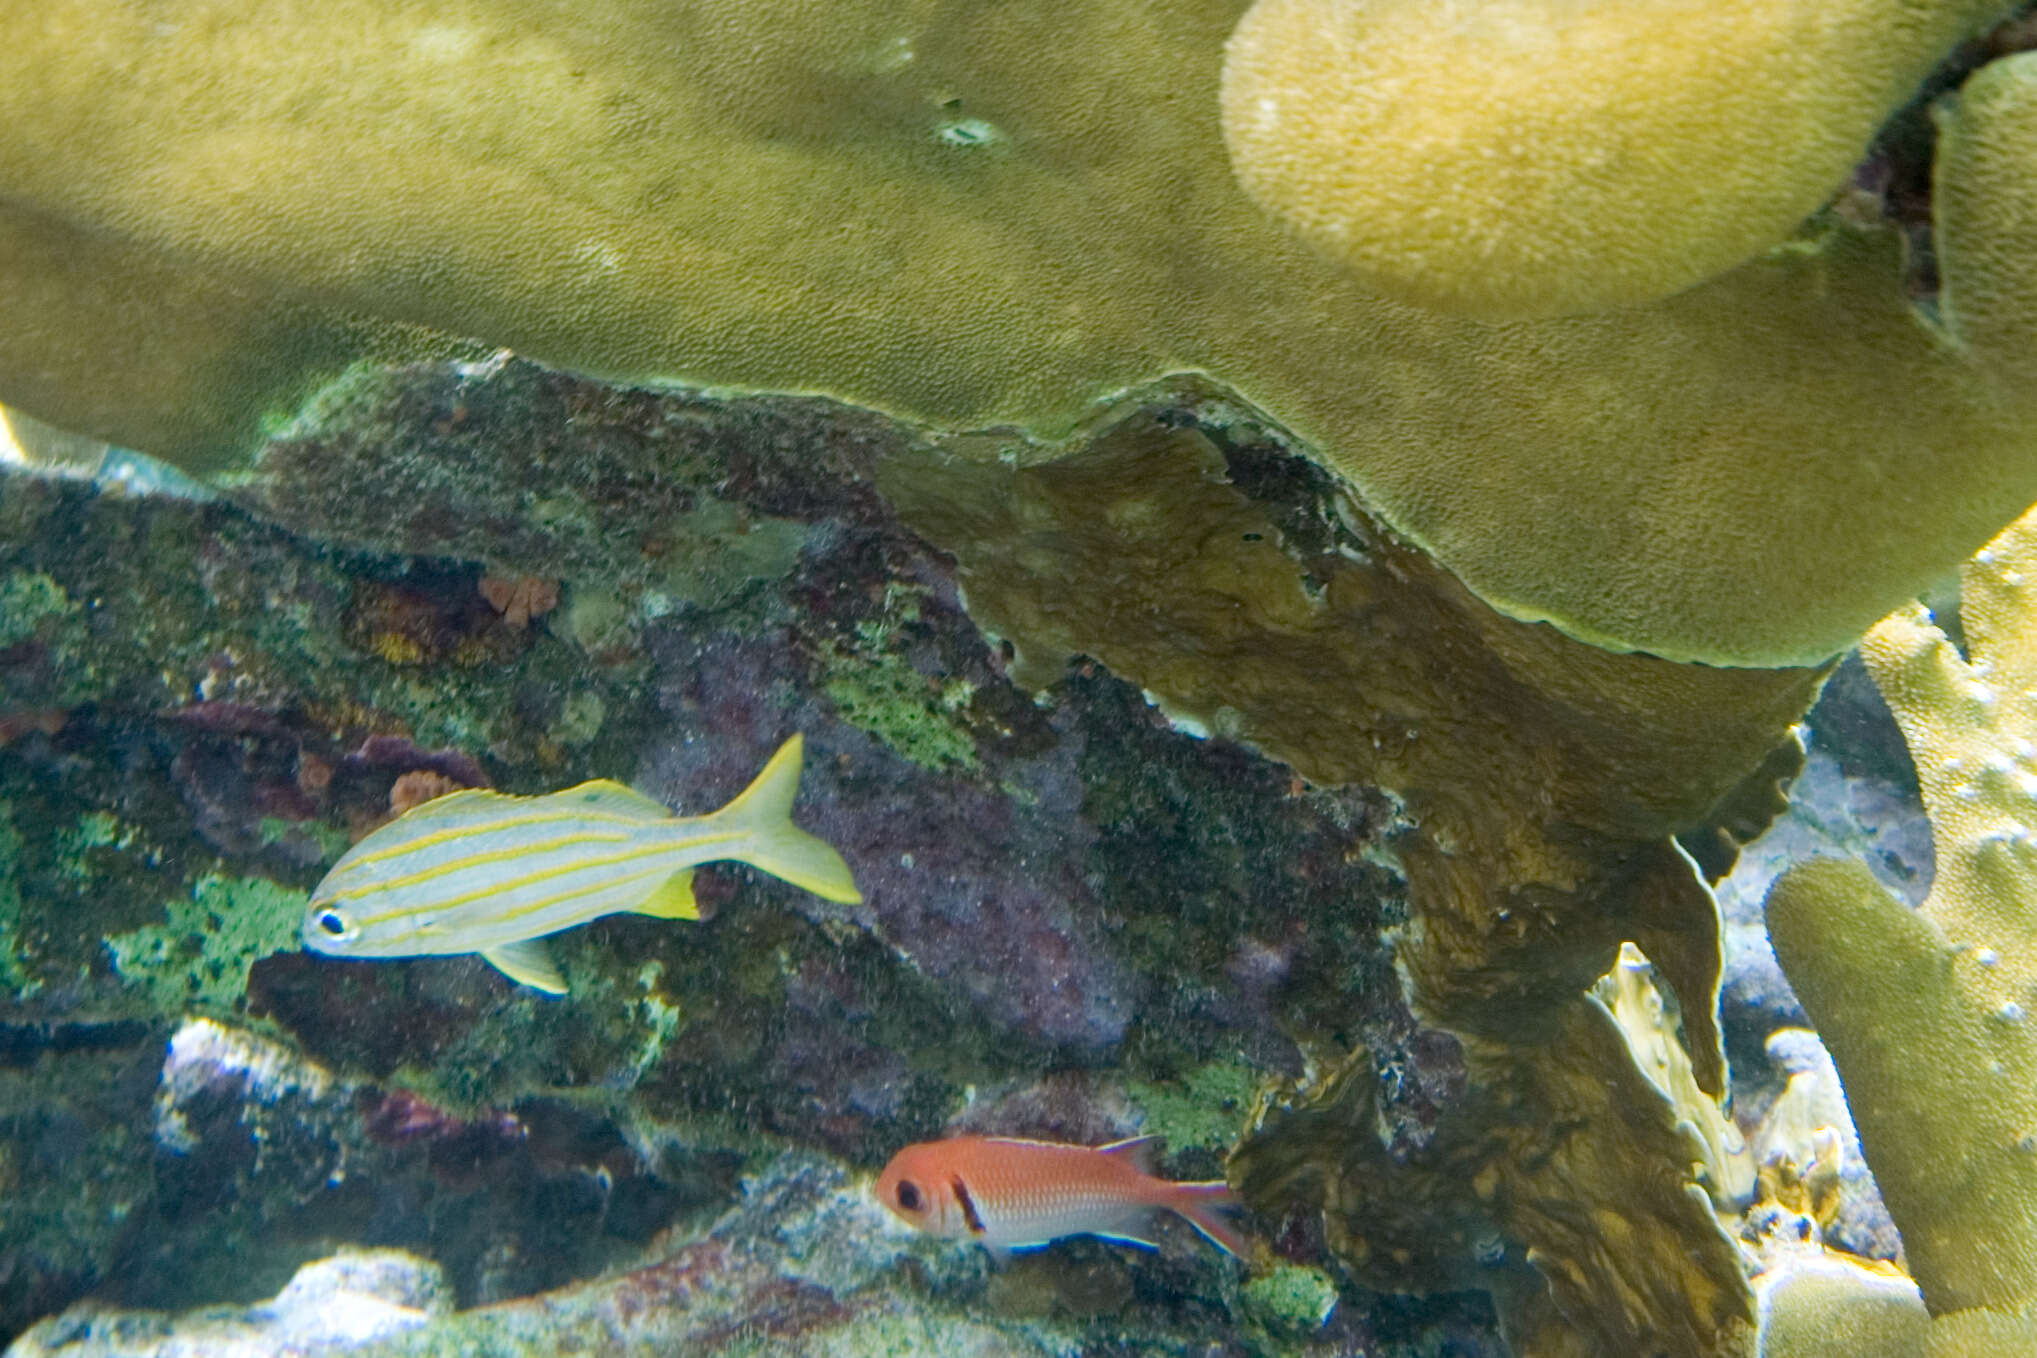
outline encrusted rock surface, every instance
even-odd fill
[[[89,1293],[104,1307],[253,1303],[336,1249],[395,1247],[436,1261],[451,1303],[469,1310],[666,1257],[789,1146],[861,1170],[948,1124],[1080,1139],[1159,1131],[1176,1175],[1214,1175],[1263,1084],[1301,1072],[1313,1044],[1362,1032],[1408,1072],[1396,1115],[1416,1138],[1455,1079],[1455,1045],[1409,1015],[1380,930],[1402,916],[1399,880],[1378,849],[1396,812],[1376,791],[1317,788],[1244,746],[1183,731],[1103,665],[1081,657],[1024,686],[964,608],[951,561],[898,521],[872,479],[879,456],[922,455],[908,430],[819,400],[734,401],[619,391],[503,361],[359,373],[274,441],[254,473],[214,500],[137,494],[110,481],[0,478],[0,663],[10,744],[0,772],[0,910],[8,1107],[68,1119],[54,1158],[8,1119],[3,1333]],[[342,964],[295,951],[295,913],[326,864],[416,786],[542,791],[585,777],[618,776],[688,812],[719,804],[795,729],[809,741],[800,821],[843,847],[868,900],[845,910],[737,868],[701,872],[699,924],[613,917],[559,940],[572,996],[547,1001],[468,958]],[[1080,1243],[971,1284],[925,1283],[928,1305],[1067,1313],[1092,1340],[1113,1306],[1141,1297],[1137,1333],[1165,1350],[1199,1326],[1224,1344],[1260,1344],[1233,1267],[1193,1251],[1170,1262]],[[1482,1301],[1387,1302],[1349,1284],[1317,1344],[1494,1343]],[[1282,1244],[1303,1268],[1323,1265],[1319,1238]],[[269,1093],[255,1071],[297,1071]]]

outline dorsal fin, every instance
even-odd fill
[[[450,814],[458,814],[481,802],[515,800],[507,795],[487,789],[463,788],[434,798],[410,809],[399,818],[406,822],[427,821]]]
[[[1152,1174],[1153,1170],[1152,1161],[1158,1150],[1160,1139],[1157,1134],[1144,1134],[1109,1143],[1095,1148],[1100,1153],[1126,1160],[1142,1173]]]
[[[607,779],[595,779],[550,795],[565,803],[588,810],[603,811],[639,817],[671,818],[674,814],[670,808],[622,783]]]

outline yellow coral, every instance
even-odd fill
[[[1373,288],[1406,301],[1495,319],[1572,314],[1664,298],[1743,262],[1783,239],[1846,178],[1873,133],[1961,34],[2004,8],[1992,0],[1646,0],[1258,0],[1231,37],[1223,82],[1223,126],[1235,168],[1246,190]]]
[[[1761,1358],[1922,1358],[1930,1329],[1930,1320],[1910,1283],[1850,1260],[1813,1249],[1764,1273],[1756,1282],[1762,1308]]]
[[[1931,896],[1914,913],[1888,896],[1860,863],[1822,859],[1792,870],[1773,887],[1766,910],[1778,957],[1835,1059],[1863,1145],[1922,1293],[1944,1334],[2012,1333],[2037,1342],[2037,743],[2037,510],[1990,543],[1962,574],[1967,659],[1919,606],[1894,614],[1869,633],[1861,652],[1909,742],[1932,827],[1937,865]],[[2031,1349],[1954,1348],[1947,1352],[2024,1353]],[[1966,1312],[1951,1329],[1943,1317]]]
[[[1679,1035],[1679,1017],[1671,995],[1655,982],[1654,969],[1643,952],[1630,941],[1622,944],[1618,962],[1597,987],[1597,994],[1620,1027],[1637,1066],[1673,1108],[1678,1119],[1701,1149],[1699,1181],[1720,1208],[1743,1206],[1755,1187],[1756,1167],[1740,1131],[1716,1098],[1698,1086],[1691,1057]]]
[[[413,638],[394,632],[381,632],[369,639],[368,650],[390,664],[401,666],[413,666],[423,664],[427,656],[422,644]]]

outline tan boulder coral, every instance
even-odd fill
[[[1653,306],[1529,325],[1495,326],[1387,302],[1269,219],[1235,184],[1218,125],[1219,67],[1243,0],[955,0],[917,5],[891,0],[602,0],[536,11],[513,0],[466,0],[424,8],[387,0],[193,0],[167,24],[146,4],[51,0],[0,54],[1,399],[49,421],[206,469],[232,469],[258,432],[353,358],[410,354],[468,336],[585,373],[724,388],[825,393],[948,431],[1009,426],[1054,441],[1090,423],[1126,390],[1180,372],[1204,372],[1302,437],[1382,514],[1498,608],[1607,646],[1730,665],[1814,663],[1840,650],[2037,498],[2037,397],[1998,376],[1995,358],[1910,307],[1894,232],[1835,228]],[[1993,179],[1967,245],[1946,257],[1949,289],[2000,316],[1978,338],[2037,310],[2003,262],[2032,257],[2037,226]],[[1859,22],[1856,83],[1881,89],[1970,11],[1921,7],[1885,30]],[[1655,53],[1668,83],[1718,56],[1686,41]],[[1543,60],[1528,74],[1576,90],[1563,63]],[[2013,160],[2025,136],[1975,134]]]
[[[1224,132],[1239,179],[1251,195],[1379,292],[1421,305],[1494,319],[1557,316],[1659,300],[1739,265],[1786,238],[1845,181],[1871,137],[1958,39],[2003,11],[1994,0],[1654,0],[1258,0],[1231,35],[1223,80]]]
[[[1861,651],[1910,744],[1933,834],[1938,869],[1928,900],[1914,912],[1890,897],[1858,862],[1821,859],[1792,870],[1773,887],[1766,910],[1778,957],[1835,1059],[1869,1164],[1903,1238],[1907,1262],[1934,1317],[1929,1352],[1986,1355],[2037,1352],[2037,942],[2037,644],[2037,512],[1989,543],[1962,575],[1966,656],[1919,606],[1892,615],[1868,634]]]

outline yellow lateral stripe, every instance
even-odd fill
[[[515,920],[551,908],[575,897],[630,884],[648,878],[656,878],[670,875],[670,871],[661,866],[602,881],[589,887],[560,893],[512,911],[506,911],[494,918],[498,921]]]
[[[669,855],[702,845],[748,838],[747,834],[739,832],[700,837],[678,846],[662,843],[644,845],[619,854],[591,856],[508,880],[496,881],[454,897],[428,902],[435,908],[443,910],[453,909],[492,895],[507,893],[528,885],[591,868],[617,865],[652,855]],[[414,912],[420,905],[414,902],[373,916],[364,916],[355,923],[362,931],[380,922]],[[489,917],[493,919],[515,918],[529,911],[522,910]],[[691,862],[674,864],[668,871],[677,871]],[[561,899],[580,893],[571,892]]]
[[[663,846],[639,846],[616,854],[587,856],[545,869],[502,880],[495,880],[456,896],[418,901],[414,896],[411,903],[371,916],[364,916],[357,923],[357,927],[364,930],[374,924],[415,912],[422,904],[441,911],[449,911],[488,897],[504,894],[526,886],[591,869],[619,865],[664,852]],[[494,920],[506,917],[492,914],[487,917]]]
[[[576,896],[625,884],[653,876],[667,876],[705,860],[691,859],[676,867],[664,864],[649,870],[604,880],[588,888],[564,892],[512,910],[506,910],[492,917],[495,921],[514,920],[552,907]],[[615,855],[601,861],[602,865],[624,862],[643,853],[656,852],[678,852],[710,844],[746,838],[742,833],[724,833],[716,836],[703,836],[688,841],[677,849],[672,846],[651,846],[628,855]],[[555,871],[541,874],[533,874],[506,887],[498,886],[494,890],[507,890],[560,874]]]
[[[552,907],[574,898],[648,879],[669,875],[664,867],[660,866],[604,880],[552,896],[523,909],[490,917],[489,922],[494,923],[516,919],[537,910]],[[429,930],[415,930],[390,937],[387,941],[393,945],[426,935]],[[560,924],[559,928],[571,927],[571,924]],[[547,928],[546,934],[557,931]]]
[[[502,861],[580,844],[627,843],[631,837],[627,833],[574,833],[545,840],[513,844],[504,848],[475,853],[433,865],[408,874],[353,888],[343,888],[326,898],[333,901],[359,900],[380,891],[397,889],[428,881],[441,875],[492,862]]]
[[[388,848],[361,855],[355,863],[379,863],[419,848],[426,848],[457,838],[562,821],[577,821],[585,824],[622,826],[631,829],[660,823],[652,818],[584,810],[568,807],[548,811],[522,813],[493,821],[455,826],[421,835]],[[383,829],[403,825],[401,817]],[[682,819],[705,819],[705,816]]]

